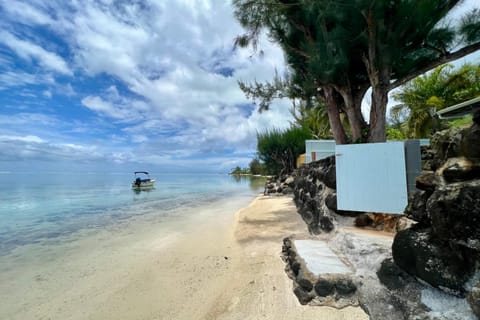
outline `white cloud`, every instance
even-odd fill
[[[33,3],[25,3],[21,1],[11,0],[2,0],[0,3],[0,7],[7,12],[10,17],[15,20],[29,25],[41,25],[50,24],[53,22],[51,18],[44,10],[36,8]]]
[[[0,31],[0,42],[9,47],[11,50],[15,51],[17,55],[24,59],[28,60],[35,59],[42,66],[48,70],[55,71],[67,75],[73,75],[64,59],[58,55],[44,49],[38,45],[25,40],[20,39],[11,33],[6,31]]]
[[[44,140],[36,136],[12,136],[0,135],[0,141],[5,142],[17,142],[36,143],[40,143],[44,142]]]
[[[43,46],[47,40],[40,35],[25,37],[26,32],[13,32],[14,28],[5,28],[0,37],[9,48],[25,61],[35,62],[52,73],[72,76],[74,72],[86,84],[91,77],[107,77],[113,81],[100,82],[102,86],[82,95],[83,88],[56,84],[42,91],[47,97],[52,94],[52,103],[58,95],[70,93],[85,107],[101,116],[97,127],[107,129],[109,136],[99,130],[96,151],[119,162],[134,161],[149,161],[157,163],[178,162],[196,155],[216,158],[206,164],[221,168],[222,160],[230,164],[246,160],[240,154],[253,154],[256,142],[256,133],[270,127],[285,128],[291,119],[288,102],[278,100],[268,113],[252,112],[252,107],[239,88],[237,81],[270,80],[276,68],[282,74],[284,66],[281,50],[265,39],[262,40],[263,57],[252,56],[250,50],[233,50],[234,37],[244,32],[233,17],[231,2],[171,0],[116,3],[105,1],[74,1],[70,2],[38,0],[31,2],[16,1],[23,10],[7,9],[8,3],[0,1],[10,20],[49,29],[68,46],[69,57],[53,51],[57,47],[55,43]],[[94,124],[75,124],[70,131],[72,141],[97,129]],[[40,79],[26,76],[22,81],[17,76],[17,84],[33,84]],[[45,126],[37,135],[48,141],[53,141]],[[215,156],[226,152],[236,155],[231,157]],[[184,165],[192,165],[196,160],[184,160]],[[62,125],[64,139],[70,139],[65,134],[66,125]],[[0,73],[0,89],[3,80]],[[112,133],[117,124],[117,131]]]

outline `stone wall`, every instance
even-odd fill
[[[426,171],[416,180],[417,191],[410,197],[408,206],[405,211],[407,217],[417,222],[412,227],[397,233],[392,248],[392,253],[395,263],[410,274],[442,290],[462,297],[466,296],[474,312],[480,319],[480,123],[477,115],[476,122],[469,128],[448,130],[436,134],[431,141],[433,156],[428,162],[432,171]]]
[[[294,200],[298,212],[306,223],[310,233],[317,234],[334,230],[335,226],[335,215],[357,215],[354,213],[337,210],[336,191],[336,180],[335,157],[331,156],[305,165],[297,169],[294,185]]]

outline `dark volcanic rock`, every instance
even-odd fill
[[[479,320],[480,318],[480,281],[471,291],[467,296],[467,300],[473,312]]]
[[[309,292],[313,289],[313,285],[309,280],[305,279],[301,278],[303,279],[299,279],[297,282],[301,288],[307,292]]]
[[[465,157],[469,159],[476,159],[480,160],[480,124],[476,123],[468,128],[463,129],[461,133],[462,137],[460,148],[460,154]]]
[[[396,264],[411,275],[422,279],[435,287],[443,289],[455,294],[462,295],[465,293],[464,285],[472,275],[475,269],[475,265],[467,254],[463,254],[457,250],[449,249],[449,246],[435,240],[431,233],[432,229],[417,230],[410,228],[397,233],[392,246],[392,252],[393,258]]]
[[[319,226],[321,230],[326,232],[330,232],[334,229],[334,225],[331,217],[325,216],[321,216],[319,222]]]
[[[442,239],[476,243],[480,238],[480,180],[476,180],[468,182],[451,184],[439,187],[428,200],[427,205],[428,214],[431,218],[431,225],[436,236]]]
[[[332,211],[341,215],[353,215],[350,212],[346,213],[336,210],[336,202],[335,195],[332,195],[332,189],[336,189],[336,180],[335,157],[331,156],[305,165],[299,168],[295,174],[294,193],[294,200],[297,210],[307,224],[309,232],[313,234],[319,234],[323,232],[332,232],[335,228],[334,219]]]
[[[318,179],[322,182],[328,187],[334,189],[336,189],[336,175],[335,156],[331,156],[324,159],[317,161],[319,168],[318,175]]]
[[[431,140],[431,147],[435,155],[435,156],[432,162],[432,169],[435,170],[440,167],[447,159],[453,157],[457,157],[460,153],[460,145],[462,136],[459,128],[454,128],[446,130],[435,133]]]
[[[300,303],[303,305],[307,304],[313,299],[313,295],[312,295],[308,292],[306,292],[303,288],[299,287],[298,287],[294,289],[294,293],[297,297]]]
[[[370,226],[373,224],[373,219],[367,214],[360,214],[355,220],[355,226],[359,227],[363,227]]]
[[[316,282],[315,287],[315,291],[319,297],[320,296],[323,297],[328,296],[334,293],[334,284],[326,279],[321,278]]]
[[[418,190],[409,196],[409,201],[404,213],[408,218],[420,223],[424,226],[430,225],[430,218],[427,213],[426,209],[426,205],[429,195],[426,191]]]
[[[473,116],[473,122],[476,124],[480,125],[480,108],[477,107],[477,108],[474,113]]]
[[[444,178],[448,182],[457,182],[476,179],[480,178],[480,162],[474,162],[468,159],[464,158],[449,158],[445,163],[438,171],[441,172]],[[479,144],[480,146],[480,139]]]
[[[335,287],[338,294],[346,296],[353,294],[357,289],[356,285],[355,285],[351,279],[338,279],[335,283]]]
[[[337,198],[336,193],[329,193],[325,198],[325,204],[327,207],[328,208],[334,211],[337,211]]]
[[[382,284],[383,284],[390,290],[397,290],[402,289],[406,286],[409,281],[412,281],[410,276],[395,264],[392,259],[387,259],[382,262],[380,269],[377,271],[377,275]]]
[[[440,177],[433,172],[425,172],[420,175],[420,176],[416,177],[415,181],[416,183],[416,188],[426,191],[429,195],[431,195],[437,186],[441,184],[441,182]]]
[[[292,263],[291,267],[292,273],[293,271],[294,276],[298,276],[299,272],[301,268],[301,267],[300,263],[299,263],[295,261],[295,262]]]

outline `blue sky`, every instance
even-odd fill
[[[243,31],[233,17],[230,1],[161,0],[157,1],[125,0],[83,0],[74,1],[32,0],[28,1],[0,0],[0,150],[0,171],[27,170],[130,170],[227,172],[235,166],[246,166],[255,154],[256,132],[272,127],[286,128],[292,120],[288,101],[276,101],[270,111],[259,114],[238,88],[238,81],[269,80],[277,69],[281,74],[284,70],[283,54],[275,45],[265,40],[260,43],[264,56],[251,56],[250,50],[233,50],[233,38]],[[464,7],[472,7],[476,0],[466,0]]]

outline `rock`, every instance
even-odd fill
[[[299,263],[295,261],[295,262],[292,263],[291,267],[292,273],[293,271],[294,276],[298,276],[301,266],[300,263]]]
[[[294,186],[294,182],[295,180],[293,176],[290,176],[283,182],[288,185],[288,186],[293,188]]]
[[[426,205],[429,195],[426,191],[418,190],[409,196],[409,201],[404,213],[408,218],[420,223],[423,226],[430,226],[430,218],[426,210]]]
[[[321,216],[319,222],[319,226],[321,230],[326,232],[330,232],[334,229],[334,225],[332,221],[332,218],[327,216]]]
[[[437,186],[441,184],[441,182],[440,177],[433,172],[425,172],[420,175],[420,176],[416,177],[415,181],[416,183],[416,188],[422,190],[426,191],[429,195],[431,195]]]
[[[367,214],[360,214],[355,220],[355,226],[360,227],[364,227],[371,226],[373,223],[373,219]]]
[[[422,145],[421,147],[420,145],[421,159],[422,160],[431,160],[434,158],[434,154],[430,145]]]
[[[440,167],[447,159],[452,157],[456,157],[460,154],[461,132],[461,128],[452,128],[435,133],[431,140],[431,147],[434,154],[434,158],[432,162],[432,169],[435,170]]]
[[[474,162],[470,160],[463,157],[457,157],[455,158],[449,158],[442,166],[437,172],[442,175],[447,182],[457,182],[476,179],[480,178],[480,162]],[[480,146],[480,139],[479,144]]]
[[[377,272],[377,275],[382,284],[383,284],[390,290],[396,290],[403,289],[407,284],[411,277],[394,263],[392,259],[385,259],[381,264],[380,268]]]
[[[326,158],[325,158],[318,161],[317,162],[319,166],[319,169],[317,173],[318,177],[319,180],[323,182],[326,186],[332,189],[336,189],[336,175],[335,156],[331,156]]]
[[[334,211],[337,211],[337,198],[336,193],[329,193],[325,198],[325,204],[327,207],[328,208]]]
[[[474,159],[480,160],[480,125],[478,121],[468,128],[463,129],[461,133],[462,137],[460,145],[460,154],[465,157],[469,159],[476,160]]]
[[[284,188],[282,192],[284,195],[289,194],[293,194],[293,189],[289,187],[285,187],[287,188]]]
[[[474,287],[473,287],[467,296],[467,300],[473,312],[479,320],[480,318],[480,282]]]
[[[476,107],[478,108],[474,111],[473,116],[473,122],[476,124],[480,125],[480,108]]]
[[[462,241],[466,243],[472,242],[474,243],[480,239],[480,180],[445,185],[438,188],[427,201],[427,213],[430,217],[432,227],[436,236],[445,240],[449,240]]]
[[[313,288],[313,284],[308,280],[303,278],[297,281],[297,282],[300,287],[307,292],[310,292]]]
[[[317,295],[321,297],[325,297],[333,294],[334,292],[334,284],[326,279],[320,278],[316,283],[314,288]]]
[[[308,304],[313,298],[313,295],[309,294],[309,292],[306,292],[303,288],[299,287],[298,287],[294,289],[294,293],[298,299],[301,304],[304,305]]]
[[[357,289],[356,285],[355,285],[351,279],[338,279],[335,283],[335,288],[338,294],[345,296],[347,296],[353,294]]]
[[[452,294],[461,295],[465,293],[464,285],[471,277],[475,269],[475,265],[468,256],[469,254],[463,254],[457,250],[451,248],[444,243],[436,241],[432,234],[431,228],[418,230],[411,228],[396,233],[392,247],[392,255],[396,264],[408,273],[413,276],[421,279],[433,286]]]

